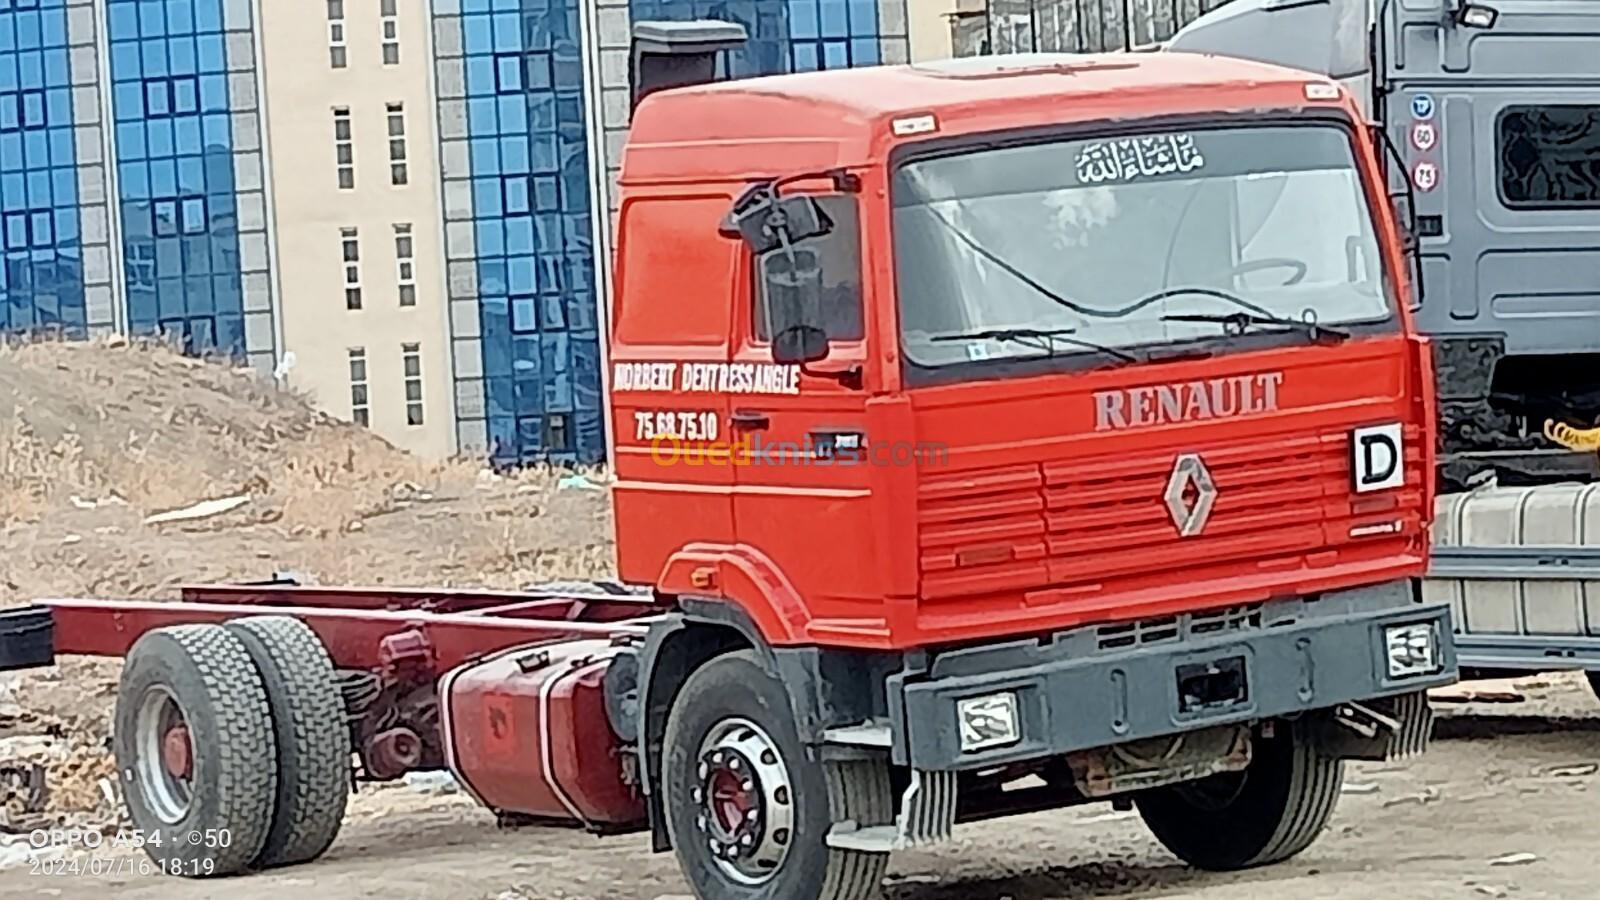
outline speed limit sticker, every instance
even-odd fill
[[[1431,162],[1424,161],[1417,164],[1413,171],[1413,184],[1417,190],[1425,192],[1432,191],[1438,185],[1439,171],[1436,165]]]
[[[1416,122],[1411,129],[1411,136],[1413,145],[1419,151],[1425,152],[1434,148],[1437,144],[1438,134],[1436,127],[1432,122]]]

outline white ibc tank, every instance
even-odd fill
[[[1600,546],[1600,484],[1562,484],[1525,488],[1493,488],[1439,497],[1433,536],[1434,546]],[[1449,601],[1458,632],[1471,634],[1600,635],[1600,580],[1498,580],[1433,578],[1424,583],[1424,597],[1431,602]]]

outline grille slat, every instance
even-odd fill
[[[1125,649],[1180,641],[1185,639],[1251,631],[1262,627],[1261,604],[1249,604],[1217,610],[1173,616],[1157,617],[1105,625],[1096,629],[1098,650]]]
[[[1163,499],[1177,453],[1170,448],[1095,460],[1053,460],[974,473],[927,472],[919,488],[919,539],[925,598],[931,600],[1026,586],[1083,585],[1085,590],[1115,590],[1121,578],[1146,582],[1160,573],[1219,564],[1293,560],[1296,553],[1335,546],[1349,540],[1350,528],[1360,520],[1352,511],[1348,430],[1322,435],[1294,435],[1205,447],[1199,452],[1219,491],[1206,526],[1196,536],[1181,538]],[[1393,516],[1415,522],[1420,502],[1420,474],[1398,495]],[[1406,455],[1412,471],[1420,472],[1419,430],[1408,426]]]

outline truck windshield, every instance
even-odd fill
[[[925,369],[1042,355],[1036,343],[1005,340],[1003,332],[1017,329],[1068,329],[1081,341],[1127,350],[1218,338],[1221,317],[1239,315],[1316,322],[1339,329],[1394,322],[1374,225],[1347,131],[1331,124],[1218,128],[986,147],[915,160],[898,169],[894,183],[896,267],[904,350],[911,367]],[[1079,346],[1048,353],[1116,363],[1116,357]],[[1261,328],[1294,341],[1294,329]]]

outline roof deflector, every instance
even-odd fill
[[[656,91],[716,81],[718,55],[724,51],[739,49],[748,42],[748,32],[742,24],[708,19],[682,21],[649,20],[636,22],[633,27],[631,65],[632,104],[635,108],[643,98]]]

